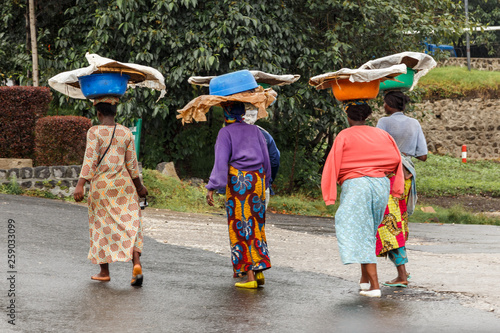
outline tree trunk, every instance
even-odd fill
[[[32,57],[33,77],[33,86],[38,87],[39,85],[38,57],[37,47],[36,32],[35,4],[34,6],[35,0],[29,0],[29,22],[30,26],[31,46]]]
[[[26,51],[27,53],[31,53],[31,39],[30,35],[29,10],[29,6],[26,6],[25,13],[24,12],[25,22],[25,26],[26,38],[25,43]],[[31,73],[30,69],[27,68],[26,71],[26,78],[30,79],[29,78],[31,77]]]

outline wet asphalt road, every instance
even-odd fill
[[[417,238],[424,242],[432,244],[433,245],[407,245],[407,248],[416,251],[423,251],[433,253],[500,253],[499,230],[499,226],[480,225],[444,224],[412,223],[410,233],[412,239]],[[335,236],[334,218],[297,216],[291,215],[271,214],[266,212],[267,223],[271,223],[278,227],[293,231],[319,235]]]
[[[282,332],[499,332],[500,319],[484,311],[463,307],[453,295],[442,294],[411,288],[391,298],[371,299],[358,296],[351,283],[338,278],[320,274],[293,271],[285,267],[274,267],[266,273],[267,285],[257,290],[241,290],[233,287],[232,270],[228,258],[210,252],[165,244],[146,237],[142,260],[145,277],[144,287],[138,288],[130,287],[131,263],[115,263],[110,265],[112,278],[110,283],[91,282],[90,277],[98,268],[87,260],[88,242],[87,208],[51,200],[4,195],[0,195],[0,222],[1,266],[0,301],[3,311],[0,320],[0,332],[241,332],[245,331]],[[16,326],[8,325],[7,306],[12,297],[8,297],[7,236],[7,219],[14,219],[16,227],[16,267],[15,282]],[[321,220],[303,232],[320,232]]]

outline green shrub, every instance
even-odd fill
[[[36,158],[35,163],[39,165],[49,166],[54,165],[74,165],[82,163],[86,144],[86,134],[91,125],[90,119],[77,116],[50,116],[39,119],[36,124],[35,134],[36,140],[35,154]]]
[[[172,155],[179,170],[179,176],[183,178],[188,177],[197,177],[205,179],[209,178],[214,163],[215,155],[214,148],[219,130],[223,127],[224,121],[223,111],[221,107],[213,107],[207,115],[207,122],[187,124],[181,127],[179,132],[171,141],[167,142],[169,153]],[[177,151],[176,155],[171,153]]]
[[[280,162],[280,168],[276,179],[273,184],[273,190],[278,194],[290,193],[298,189],[303,193],[314,197],[321,194],[320,187],[321,182],[320,165],[319,160],[307,158],[304,150],[299,150],[295,159],[295,165],[294,167],[293,152],[286,151],[281,153]]]
[[[15,176],[14,176],[10,178],[10,183],[6,184],[0,186],[0,192],[8,194],[18,195],[23,194],[24,191],[19,184]]]
[[[14,86],[12,87],[0,87],[0,156],[3,158],[33,158],[35,141],[34,136],[35,125],[38,118],[42,117],[47,113],[49,104],[52,97],[48,87],[38,87]]]

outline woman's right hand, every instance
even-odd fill
[[[84,196],[84,189],[83,185],[78,184],[75,189],[74,192],[74,200],[77,202],[79,202],[83,200]]]
[[[213,192],[215,191],[212,190],[208,190],[207,193],[206,198],[208,205],[213,206],[214,206]]]

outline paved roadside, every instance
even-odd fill
[[[409,260],[408,269],[412,276],[410,286],[436,292],[456,294],[464,305],[496,313],[500,318],[500,288],[495,287],[500,276],[500,227],[496,226],[410,223],[410,236],[407,244]],[[333,218],[326,218],[271,214],[267,214],[266,231],[273,266],[290,267],[298,271],[321,273],[352,281],[354,287],[359,278],[359,267],[355,265],[343,265],[340,260],[335,235]],[[148,209],[145,214],[144,226],[148,235],[157,240],[165,243],[203,249],[229,257],[230,253],[227,241],[226,220],[224,216],[181,213],[164,210]],[[380,282],[390,280],[396,276],[393,264],[388,260],[380,258],[378,268]],[[385,292],[392,292],[392,288],[385,288]]]
[[[480,299],[447,292],[435,292],[423,286],[424,278],[432,276],[423,266],[427,262],[416,262],[424,252],[429,262],[441,253],[412,251],[415,263],[411,266],[415,281],[412,287],[404,290],[382,289],[383,298],[371,299],[359,296],[357,283],[358,267],[340,265],[330,220],[294,217],[289,221],[281,216],[270,216],[267,228],[273,266],[266,274],[266,286],[257,290],[235,289],[230,262],[225,217],[179,213],[147,209],[144,221],[145,247],[142,259],[145,275],[143,288],[130,287],[131,263],[115,263],[110,266],[112,280],[107,283],[92,282],[89,277],[99,269],[87,260],[88,244],[87,207],[58,201],[0,194],[0,244],[3,257],[0,261],[2,276],[0,280],[0,332],[217,332],[240,332],[254,330],[273,332],[496,332],[500,326],[500,318],[493,313],[476,308]],[[16,273],[11,273],[7,263],[8,219],[15,220],[16,254]],[[384,260],[380,270],[381,279],[391,277],[394,269]],[[16,326],[8,324],[10,312],[7,306],[15,299]],[[438,276],[448,274],[438,266],[432,266]],[[422,238],[422,246],[431,246],[434,240]],[[6,278],[15,274],[14,285]],[[474,307],[463,307],[464,299]],[[9,295],[9,288],[15,288],[15,295]]]

